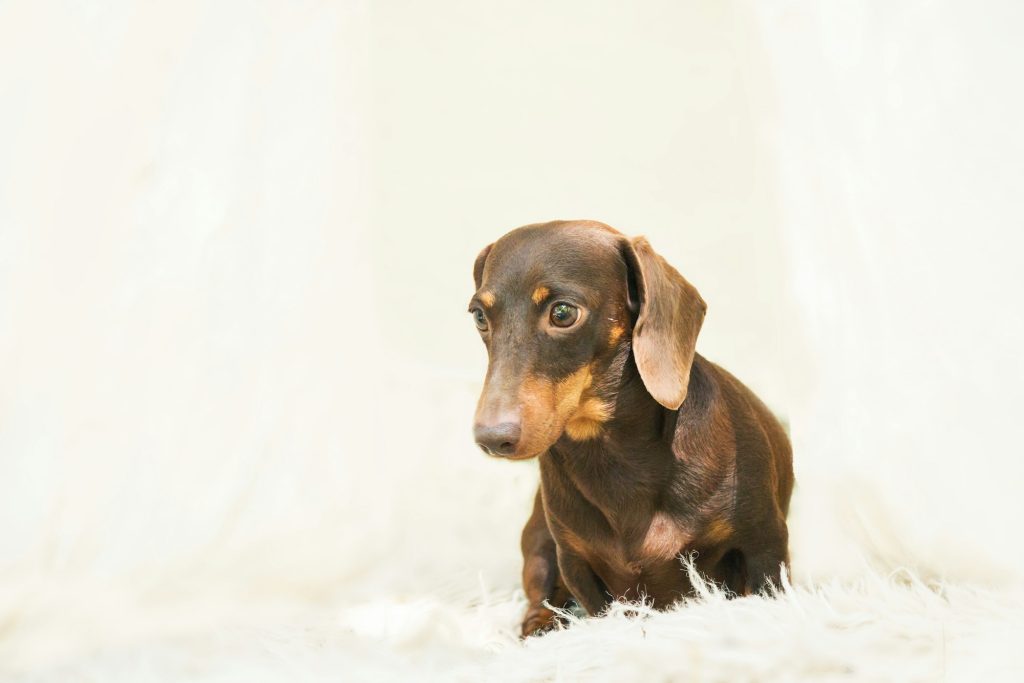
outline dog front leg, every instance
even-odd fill
[[[592,616],[599,615],[610,602],[610,598],[602,583],[588,563],[580,556],[559,546],[557,550],[558,565],[562,579],[566,587],[581,606]]]
[[[528,604],[521,627],[523,637],[549,630],[557,624],[558,616],[548,605],[560,608],[566,607],[570,597],[561,580],[557,559],[556,544],[550,533],[544,514],[540,491],[538,489],[532,514],[523,530],[521,541],[521,547],[524,559],[522,581]]]

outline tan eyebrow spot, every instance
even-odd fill
[[[538,286],[534,291],[531,298],[535,304],[539,304],[549,295],[550,291],[547,287],[543,286]]]
[[[609,344],[612,345],[616,344],[621,337],[625,330],[625,328],[621,325],[613,325],[610,331],[609,336]]]
[[[494,305],[495,301],[495,296],[492,292],[487,291],[480,293],[478,298],[485,307],[490,307]]]

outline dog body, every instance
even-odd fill
[[[544,603],[561,608],[573,599],[591,614],[598,614],[612,599],[642,600],[663,608],[693,590],[678,556],[692,553],[699,572],[740,595],[778,584],[782,565],[788,562],[787,512],[793,484],[791,450],[784,430],[764,404],[732,375],[695,353],[695,345],[706,306],[696,290],[641,238],[631,239],[592,220],[529,225],[511,232],[481,252],[474,269],[477,291],[469,306],[490,354],[487,378],[477,411],[474,433],[480,446],[491,454],[512,459],[540,457],[541,485],[522,537],[523,581],[529,604],[523,623],[524,636],[552,625],[556,616]]]

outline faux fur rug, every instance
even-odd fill
[[[954,585],[926,585],[905,571],[886,576],[871,573],[859,581],[811,586],[784,586],[774,598],[728,599],[712,587],[702,586],[702,594],[665,613],[618,603],[601,619],[574,619],[562,630],[520,642],[515,633],[524,604],[521,594],[480,589],[474,598],[449,601],[427,596],[405,600],[381,599],[317,607],[295,603],[253,605],[194,596],[147,605],[144,596],[81,595],[63,607],[9,616],[3,626],[8,637],[2,660],[10,680],[43,681],[503,681],[1020,681],[1024,675],[1024,600],[1020,593],[1000,593]],[[75,645],[61,652],[62,639]]]

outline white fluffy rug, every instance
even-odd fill
[[[522,642],[516,636],[525,601],[519,588],[518,536],[536,485],[536,464],[493,461],[478,454],[462,428],[476,396],[477,382],[421,375],[401,367],[380,383],[388,392],[441,396],[432,410],[407,414],[402,431],[385,430],[389,412],[350,426],[343,452],[362,455],[338,460],[330,450],[295,455],[286,450],[257,458],[255,447],[226,460],[200,448],[149,452],[142,467],[103,452],[108,437],[98,438],[90,457],[70,456],[48,474],[30,452],[5,464],[16,472],[19,461],[34,476],[6,480],[19,521],[7,526],[8,561],[0,588],[0,679],[42,681],[584,681],[1024,681],[1024,597],[1013,569],[1013,546],[1001,556],[968,535],[955,536],[896,497],[874,496],[872,484],[801,459],[791,519],[794,578],[775,599],[728,599],[711,590],[667,613],[618,606],[603,618],[576,620],[566,629]],[[934,502],[927,509],[954,519],[985,514],[986,500],[979,494],[956,510]],[[426,434],[423,449],[403,449],[399,442],[408,434]],[[894,478],[892,465],[881,482]]]
[[[473,598],[445,600],[434,596],[368,599],[347,604],[249,603],[198,596],[146,604],[146,596],[103,595],[47,605],[48,615],[30,611],[6,615],[3,661],[12,680],[59,681],[294,681],[298,680],[519,681],[1019,681],[1024,673],[1024,601],[1020,593],[998,593],[952,585],[925,585],[904,571],[885,577],[872,573],[854,582],[785,587],[775,598],[727,599],[712,589],[666,613],[618,604],[603,618],[574,620],[566,629],[520,642],[515,634],[523,603],[521,594],[481,589]],[[83,601],[91,605],[92,613],[77,612]],[[61,638],[67,639],[71,649],[61,650]]]

